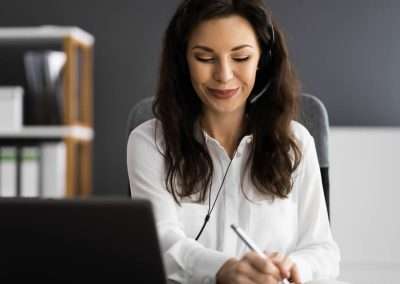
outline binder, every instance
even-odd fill
[[[40,187],[40,148],[37,146],[25,146],[21,148],[20,171],[20,193],[21,197],[39,197],[40,193],[39,191]]]
[[[25,98],[25,104],[24,104],[26,112],[25,116],[26,118],[26,124],[31,125],[45,125],[46,123],[47,112],[45,108],[44,85],[44,70],[43,61],[41,57],[38,52],[30,51],[24,54],[24,60],[25,70],[27,82],[27,94]]]
[[[17,148],[12,146],[2,146],[0,149],[0,197],[16,197],[17,195]]]
[[[54,142],[52,143],[44,143],[41,145],[41,149],[42,185],[42,197],[49,198],[62,198],[66,197],[66,146],[64,142]]]
[[[10,131],[19,130],[22,128],[23,120],[23,99],[24,91],[21,86],[0,86],[0,130],[12,130]]]
[[[47,108],[52,110],[49,115],[47,123],[50,124],[62,124],[63,112],[63,70],[66,63],[66,54],[61,51],[48,50],[42,54],[42,58],[44,66],[44,87],[45,93],[47,97]]]

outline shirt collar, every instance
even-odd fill
[[[201,143],[205,142],[206,144],[211,142],[219,144],[219,142],[208,134],[204,129],[202,129],[200,124],[199,119],[197,119],[194,126],[194,135],[196,140]],[[250,144],[253,140],[253,136],[254,135],[251,134],[243,136],[239,144],[240,145],[244,141],[248,144]]]

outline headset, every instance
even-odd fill
[[[268,44],[268,49],[265,55],[262,52],[262,57],[260,61],[263,65],[267,66],[270,61],[271,61],[272,57],[272,48],[275,43],[275,31],[273,25],[272,20],[269,14],[267,14],[268,20],[268,31],[270,36],[270,40]],[[258,100],[263,94],[267,92],[271,85],[271,80],[268,80],[266,84],[264,86],[258,93],[254,94],[253,93],[249,99],[249,104],[252,104]]]
[[[230,167],[232,162],[236,156],[237,149],[236,149],[232,158],[228,165],[223,177],[222,181],[220,185],[213,203],[211,207],[211,192],[212,182],[209,188],[208,201],[208,210],[201,228],[195,239],[197,241],[200,237],[206,226],[209,220],[224,183]],[[268,44],[268,49],[266,54],[262,56],[261,62],[266,65],[269,63],[272,57],[272,48],[275,43],[275,33],[271,18],[267,12],[268,22],[268,29],[270,37],[270,40]],[[250,104],[254,104],[263,94],[267,92],[271,84],[271,80],[269,80],[262,89],[254,95],[251,95],[251,98],[248,99]]]

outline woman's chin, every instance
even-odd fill
[[[212,106],[208,106],[207,108],[211,108],[211,111],[215,113],[224,114],[230,114],[235,112],[239,112],[245,108],[245,104],[240,104],[242,103],[232,101],[232,102],[225,101],[223,102],[213,102]]]

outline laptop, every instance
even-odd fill
[[[113,199],[69,199],[57,200],[53,199],[1,198],[0,203],[0,280],[8,280],[2,283],[18,282],[22,280],[51,280],[64,283],[79,283],[83,281],[111,281],[115,282],[124,281],[131,283],[167,283],[160,250],[151,203],[147,200]]]

